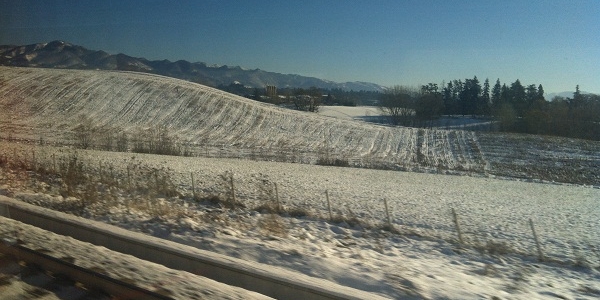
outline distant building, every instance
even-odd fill
[[[277,87],[272,85],[267,85],[265,89],[266,89],[266,96],[272,98],[276,97],[277,95]]]

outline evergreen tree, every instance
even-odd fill
[[[489,115],[490,113],[490,85],[489,80],[490,79],[486,78],[483,88],[479,103],[478,112],[478,114],[485,115]]]
[[[442,91],[443,97],[444,109],[444,113],[448,115],[452,115],[453,114],[452,105],[452,94],[453,88],[452,81],[450,81],[443,89],[443,93]]]
[[[511,84],[510,91],[510,102],[514,109],[517,116],[523,116],[526,109],[526,96],[525,89],[518,78],[514,83]]]
[[[500,106],[501,96],[502,86],[501,86],[499,78],[498,78],[492,90],[491,100],[492,102],[492,107],[495,112]]]
[[[544,90],[541,84],[538,87],[538,100],[545,100],[544,94]]]
[[[511,108],[512,107],[511,100],[511,92],[509,87],[505,84],[503,84],[501,88],[501,93],[500,100],[498,104],[498,107],[500,107],[504,104],[511,104]]]
[[[454,80],[448,85],[451,89],[450,96],[450,100],[447,106],[446,107],[449,112],[447,113],[452,115],[461,114],[460,107],[460,94],[462,93],[463,85],[462,81],[460,80]]]
[[[506,131],[512,130],[516,119],[515,113],[512,105],[510,100],[511,98],[511,91],[509,87],[504,83],[500,88],[495,87],[500,85],[500,81],[498,79],[494,88],[495,92],[492,94],[496,94],[497,100],[493,102],[494,108],[494,116],[499,123],[501,130]]]
[[[544,97],[544,91],[542,85],[540,84],[537,89],[537,94],[536,92],[535,98],[529,108],[530,113],[532,110],[543,111],[548,107],[548,104]]]
[[[460,96],[460,113],[463,115],[474,115],[477,111],[477,109],[481,92],[481,87],[478,80],[476,76],[472,79],[466,79]]]
[[[511,92],[509,87],[505,84],[503,84],[501,90],[501,94],[500,103],[505,102],[510,102],[511,96]]]
[[[528,85],[525,92],[526,94],[526,98],[525,96],[526,101],[526,105],[525,109],[528,110],[532,107],[537,100],[538,98],[538,92],[536,87],[535,84],[530,84],[532,85]]]
[[[581,99],[581,94],[580,90],[579,85],[576,85],[576,89],[574,93],[573,94],[573,99],[577,101]]]
[[[428,83],[430,84],[421,86],[421,90],[415,106],[415,114],[418,119],[422,125],[425,125],[425,122],[437,118],[442,114],[444,107],[444,103],[442,94],[438,90],[438,85],[433,83]]]
[[[576,89],[574,93],[573,94],[573,98],[571,101],[571,108],[575,108],[580,107],[584,105],[584,98],[580,91],[579,85],[576,85]]]

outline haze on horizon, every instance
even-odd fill
[[[600,94],[600,0],[556,1],[386,1],[233,1],[229,0],[183,1],[83,1],[20,1],[0,0],[0,44],[20,45],[62,40],[88,48],[156,60],[160,59],[198,61],[216,64],[311,76],[334,81],[366,81],[388,86],[399,84],[414,85],[477,77],[482,81],[488,77],[492,83],[498,78],[508,84],[518,79],[524,84],[542,84],[547,93],[571,91],[578,85],[584,91]]]

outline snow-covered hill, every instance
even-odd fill
[[[600,142],[515,135],[487,134],[456,130],[433,130],[383,126],[350,120],[339,119],[285,109],[243,98],[216,89],[190,82],[151,74],[113,71],[71,70],[0,67],[0,128],[3,136],[26,137],[31,140],[66,141],[73,138],[73,129],[79,124],[80,116],[89,117],[96,126],[109,126],[127,132],[133,138],[148,128],[165,127],[182,141],[190,144],[196,153],[208,148],[229,152],[228,156],[255,157],[293,162],[313,163],[324,157],[346,160],[353,166],[450,173],[471,173],[558,181],[598,185],[600,181]]]
[[[331,155],[351,159],[380,159],[407,166],[419,164],[417,156],[417,141],[423,139],[423,159],[453,168],[458,165],[468,169],[482,169],[484,164],[479,153],[472,154],[476,137],[472,134],[441,131],[432,132],[408,128],[394,128],[323,117],[315,114],[293,111],[254,101],[201,85],[171,78],[139,73],[69,70],[11,68],[1,68],[0,72],[3,83],[0,89],[1,103],[4,111],[15,117],[11,123],[33,128],[42,138],[47,139],[55,133],[61,133],[63,139],[70,139],[70,133],[78,124],[79,116],[87,116],[98,126],[115,126],[132,133],[138,128],[165,126],[183,140],[200,145],[207,143],[214,146],[253,149],[263,152],[303,153],[314,158],[320,153],[327,152]],[[435,151],[426,149],[435,145],[428,139],[436,139],[437,143],[448,148],[441,156]],[[452,152],[449,147],[462,150]]]

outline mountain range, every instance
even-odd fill
[[[286,87],[303,88],[316,87],[326,89],[337,88],[348,91],[382,91],[384,87],[375,83],[361,82],[348,82],[340,83],[322,79],[292,74],[284,74],[257,69],[249,70],[236,66],[212,66],[202,62],[190,62],[183,60],[172,62],[168,60],[148,60],[144,58],[132,57],[121,53],[114,55],[101,50],[91,50],[62,41],[54,41],[47,43],[41,43],[21,46],[5,45],[0,45],[0,65],[7,66],[34,67],[68,69],[92,69],[132,71],[150,73],[182,79],[214,87],[229,85],[235,83],[254,88],[262,88],[269,84],[282,88]]]

